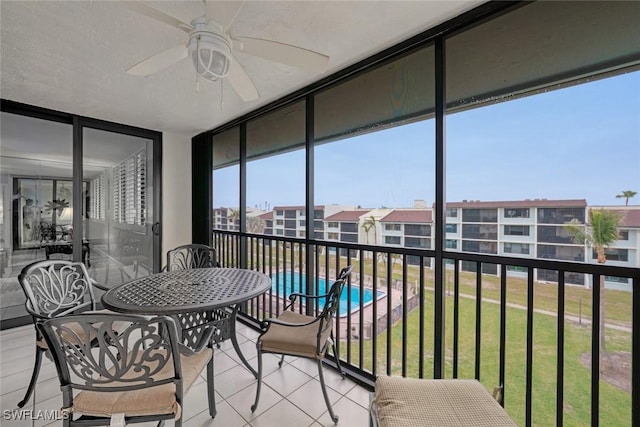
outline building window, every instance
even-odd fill
[[[283,226],[284,224],[284,220],[280,219],[277,219],[276,222],[276,226]]]
[[[402,227],[401,224],[391,223],[390,224],[386,224],[384,225],[384,229],[387,231],[401,231]]]
[[[529,236],[530,234],[530,228],[529,226],[519,225],[505,225],[504,228],[504,234],[510,236]]]
[[[446,232],[449,233],[457,233],[457,224],[446,224],[445,227]]]
[[[457,249],[457,240],[447,239],[446,238],[445,244],[445,248],[450,249]]]
[[[482,253],[497,254],[497,242],[474,241],[466,240],[462,240],[462,251],[471,252]]]
[[[530,212],[529,208],[505,208],[504,211],[504,217],[507,218],[529,218],[530,216]]]
[[[454,218],[458,216],[458,209],[456,208],[447,208],[446,211],[446,217],[450,217]]]
[[[619,240],[628,241],[629,239],[629,231],[627,230],[623,230],[619,232]]]
[[[343,232],[356,233],[358,232],[357,225],[356,223],[340,223],[340,231]]]
[[[585,208],[538,208],[538,222],[546,224],[566,224],[575,219],[581,223],[585,222]]]
[[[288,219],[295,219],[296,217],[296,210],[286,210],[284,213],[285,218]]]
[[[530,246],[529,244],[517,243],[504,243],[504,252],[506,253],[521,254],[529,254],[530,252]]]
[[[284,214],[284,210],[276,210],[276,216],[283,216]]]
[[[405,224],[404,232],[405,236],[423,236],[427,237],[431,236],[431,227],[432,226],[428,225]]]
[[[405,237],[405,247],[412,248],[430,249],[430,239],[424,238],[409,237]],[[389,237],[396,237],[394,236],[386,236]]]
[[[539,242],[552,243],[564,243],[571,244],[575,243],[574,239],[564,227],[556,226],[537,226],[537,238]]]
[[[392,245],[400,245],[401,243],[401,237],[399,236],[385,236],[385,244]]]
[[[628,249],[610,248],[605,248],[605,254],[607,261],[619,261],[628,262]],[[593,259],[597,259],[597,253],[593,249],[592,254]]]
[[[339,222],[328,222],[327,225],[328,228],[339,228]]]
[[[462,218],[464,222],[497,222],[498,215],[497,214],[497,209],[463,209]]]
[[[339,240],[339,233],[332,232],[328,232],[330,233],[327,233],[327,239],[332,240]]]
[[[465,238],[477,239],[490,240],[497,240],[497,225],[493,224],[462,224],[462,237]]]
[[[341,236],[341,241],[344,242],[353,243],[357,243],[358,241],[358,235],[356,234],[346,233],[342,233]]]
[[[306,226],[306,220],[299,220],[298,223],[299,226],[302,227]]]

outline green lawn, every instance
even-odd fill
[[[533,400],[532,417],[533,425],[544,426],[555,425],[556,385],[556,317],[535,313],[534,318],[533,386],[532,391]],[[590,369],[583,367],[579,356],[590,351],[591,341],[591,329],[565,322],[564,426],[590,426],[591,389]],[[526,346],[526,311],[513,308],[507,308],[505,396],[505,409],[519,425],[524,425],[525,416]],[[481,368],[480,381],[491,391],[499,383],[499,305],[482,303]],[[475,373],[475,300],[460,299],[459,371],[458,378],[473,378]],[[631,421],[631,395],[601,380],[600,385],[600,420],[604,426],[629,426]],[[408,315],[407,376],[418,377],[419,343],[419,309]],[[433,378],[433,293],[428,292],[425,302],[425,347],[422,351],[425,358],[424,378]],[[373,358],[371,341],[364,341],[363,346],[364,369],[371,370],[373,359],[377,360],[378,374],[386,373],[386,345],[387,335],[385,331],[377,336],[378,356]],[[445,376],[451,379],[453,366],[453,298],[447,298],[446,359]],[[402,325],[398,322],[392,329],[392,375],[401,375],[402,345]],[[608,351],[630,351],[631,335],[625,332],[607,331]],[[352,345],[352,362],[358,364],[358,342]]]
[[[591,424],[591,369],[583,366],[579,358],[586,353],[590,359],[591,339],[591,328],[571,321],[565,321],[564,400],[564,426],[587,426]],[[556,345],[557,317],[535,312],[533,328],[533,354],[532,423],[537,426],[556,425]],[[519,426],[525,424],[526,362],[526,310],[508,307],[506,315],[506,347],[505,408]],[[425,347],[419,349],[419,312],[417,308],[407,315],[407,377],[418,377],[419,354],[422,350],[425,361],[423,378],[433,378],[433,270],[425,269],[425,314],[424,319]],[[484,301],[481,308],[482,314],[480,380],[490,391],[499,384],[499,305]],[[376,361],[378,374],[386,374],[387,353],[391,357],[392,375],[402,375],[403,346],[402,341],[402,323],[398,322],[392,329],[391,348],[387,349],[387,331],[377,335],[377,355],[372,355],[372,341],[363,341],[363,364],[360,368],[372,371],[372,360]],[[475,299],[460,298],[459,323],[459,378],[473,378],[475,374]],[[627,426],[631,424],[631,394],[600,380],[600,424],[608,426]],[[604,296],[607,323],[631,327],[632,309],[630,292],[607,290]],[[566,286],[565,291],[565,314],[591,320],[591,289],[578,286]],[[536,283],[534,289],[534,309],[557,312],[558,288],[556,284]],[[446,299],[446,347],[445,378],[452,378],[453,362],[453,297]],[[525,279],[508,277],[506,299],[508,303],[527,306],[527,284]],[[606,333],[608,352],[631,351],[631,333],[608,329]],[[482,298],[500,301],[500,277],[482,275]],[[476,277],[474,273],[460,272],[460,293],[476,297]],[[407,265],[406,284],[417,285],[419,278],[419,268]],[[350,363],[358,366],[360,342],[354,341],[352,345]],[[445,282],[447,293],[453,295],[453,271],[446,269]],[[392,280],[402,280],[402,265],[392,263]],[[377,272],[378,278],[386,278],[387,264],[378,261]],[[363,270],[365,275],[372,275],[372,258],[364,259]],[[360,260],[352,260],[355,274],[360,275]],[[329,258],[329,268],[335,269],[335,256]],[[320,259],[320,271],[325,272],[324,255]],[[340,267],[346,266],[346,259],[341,257]],[[345,357],[347,352],[343,349],[340,356]],[[294,258],[297,265],[298,255],[296,250]]]

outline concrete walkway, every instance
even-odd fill
[[[581,319],[577,316],[573,315],[565,314],[564,319],[587,326],[591,324],[591,319]],[[629,327],[615,324],[605,323],[605,327],[609,329],[617,330],[631,333],[633,328]],[[557,313],[548,310],[538,309],[534,309],[533,312],[552,316],[557,318]],[[509,307],[524,310],[528,308],[520,304],[510,303],[505,304]],[[482,298],[482,301],[499,305],[500,301],[488,298]],[[473,295],[467,294],[460,294],[460,298],[461,297],[474,300],[477,298]]]

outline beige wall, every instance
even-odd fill
[[[162,196],[162,262],[163,266],[167,250],[180,245],[191,243],[192,230],[191,217],[191,136],[187,135],[164,132],[163,137]]]

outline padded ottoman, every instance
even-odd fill
[[[380,427],[412,427],[423,426],[446,427],[460,426],[479,427],[498,427],[507,426],[512,427],[517,426],[499,404],[478,380],[455,379],[435,380],[416,379],[397,377],[379,376],[376,381],[372,407],[372,421]]]

